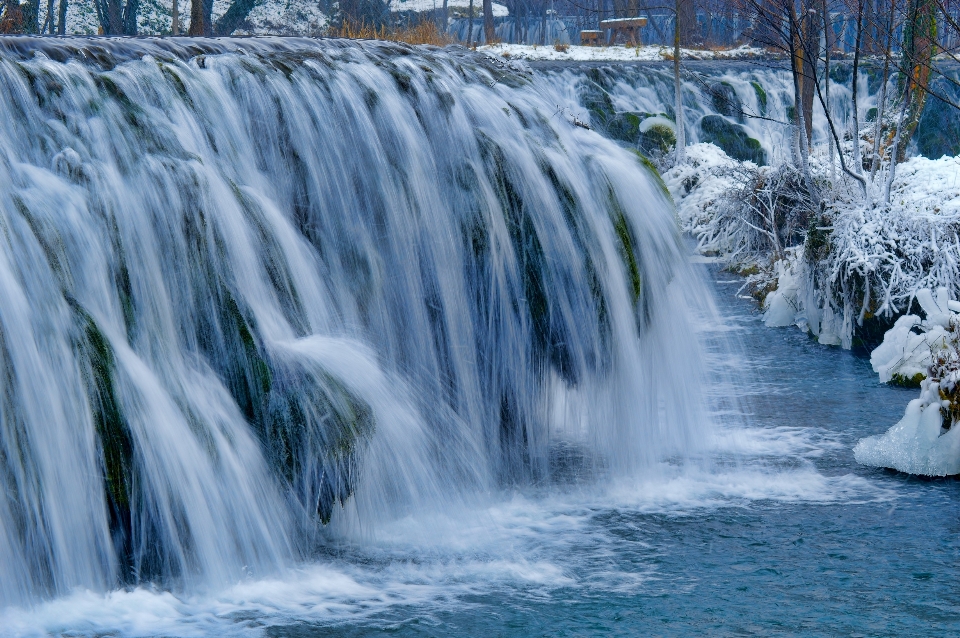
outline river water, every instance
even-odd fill
[[[704,276],[715,282],[722,332],[732,345],[717,362],[718,378],[734,373],[714,390],[718,397],[736,386],[743,393],[740,403],[712,401],[719,412],[743,412],[743,420],[719,415],[711,457],[664,464],[628,482],[581,481],[486,495],[467,510],[408,517],[355,545],[337,545],[277,579],[249,578],[226,590],[182,597],[145,587],[103,595],[83,591],[30,609],[6,609],[3,625],[21,634],[66,631],[71,634],[180,635],[359,636],[385,631],[396,636],[494,635],[506,636],[667,635],[946,635],[960,629],[960,593],[955,586],[960,573],[960,481],[924,480],[856,465],[851,450],[858,438],[882,431],[896,420],[914,391],[880,385],[866,360],[840,349],[822,346],[795,329],[766,329],[753,301],[736,297],[737,279],[705,267]]]

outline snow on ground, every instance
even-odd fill
[[[391,12],[422,12],[438,10],[442,10],[443,6],[443,0],[391,0],[390,5]],[[448,10],[455,8],[460,9],[468,9],[471,0],[448,0]],[[509,10],[502,4],[492,3],[494,17],[505,17],[509,15]],[[482,19],[482,4],[481,0],[473,0],[474,10],[478,20]]]
[[[561,52],[551,45],[543,46],[500,43],[481,47],[477,49],[491,56],[507,57],[526,60],[573,61],[662,61],[666,59],[672,59],[673,49],[657,45],[593,47],[571,45]],[[711,60],[716,59],[748,59],[766,55],[762,49],[746,46],[742,46],[737,48],[719,51],[682,49],[681,59]],[[407,0],[411,2],[422,2],[425,0]]]
[[[320,9],[319,2],[303,2],[295,0],[265,0],[253,8],[247,19],[248,28],[239,28],[234,35],[264,35],[279,34],[295,36],[319,36],[324,34],[329,24],[329,19]]]

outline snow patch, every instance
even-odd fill
[[[549,45],[545,46],[500,43],[479,47],[478,50],[492,56],[531,60],[566,61],[659,61],[672,58],[673,48],[659,45],[623,46],[614,46],[600,47],[571,45],[560,51]],[[681,59],[693,60],[748,59],[762,57],[766,53],[761,49],[745,45],[732,49],[720,51],[681,49]],[[404,7],[408,3],[427,3],[432,7],[433,0],[406,0]]]
[[[443,9],[443,0],[391,0],[389,9],[393,12],[418,12],[439,11]],[[505,17],[509,15],[509,10],[504,4],[492,3],[493,17]],[[470,0],[448,0],[447,4],[448,10],[455,8],[462,9],[469,9]],[[474,0],[474,7],[475,15],[479,21],[482,21],[482,3],[478,0]]]

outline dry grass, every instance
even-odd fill
[[[556,51],[561,53],[565,53],[568,51],[570,44],[561,43],[558,39],[553,46]]]
[[[382,40],[401,42],[417,45],[422,44],[445,46],[457,42],[453,37],[439,30],[435,22],[428,20],[424,20],[414,25],[390,29],[385,26],[378,28],[364,24],[354,25],[347,23],[341,28],[331,28],[329,34],[334,37],[353,39]]]

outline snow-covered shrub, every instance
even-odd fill
[[[776,289],[796,307],[795,323],[819,337],[821,343],[852,347],[856,330],[875,317],[888,321],[909,310],[919,290],[946,288],[948,295],[956,295],[960,288],[960,157],[931,160],[917,156],[900,165],[889,208],[864,201],[849,184],[828,185],[822,166],[814,164],[815,176],[825,187],[823,209],[808,220],[801,263],[797,262],[797,253],[784,253],[790,263],[778,267]],[[781,313],[773,325],[786,325],[786,317]]]
[[[957,294],[960,281],[960,158],[942,158],[936,161],[916,156],[901,165],[892,192],[890,208],[869,204],[855,205],[847,199],[838,199],[827,206],[823,219],[830,229],[824,240],[828,247],[811,259],[816,265],[815,279],[821,296],[854,317],[848,317],[850,326],[874,315],[892,317],[906,311],[918,290],[945,287],[952,296]]]
[[[917,298],[927,317],[922,320],[914,315],[905,315],[885,334],[884,341],[871,355],[871,363],[883,381],[927,376],[920,383],[920,397],[910,402],[902,419],[882,435],[862,439],[854,448],[855,458],[862,464],[892,468],[908,473],[935,476],[960,474],[960,355],[960,303],[948,299],[946,288],[939,288],[935,298],[928,288],[917,292]]]
[[[949,428],[945,429],[944,411],[948,416],[955,411],[955,402],[942,398],[942,383],[956,388],[957,379],[955,375],[948,381],[937,381],[931,378],[922,381],[920,397],[910,401],[901,420],[884,434],[861,439],[854,448],[854,456],[859,463],[872,466],[892,468],[906,473],[930,476],[944,476],[960,474],[960,429],[953,420]],[[956,357],[959,353],[954,349],[952,356]]]
[[[803,243],[810,214],[813,207],[799,172],[790,165],[764,166],[733,160],[713,144],[702,143],[687,148],[688,162],[672,168],[664,173],[664,179],[678,205],[678,214],[683,229],[696,237],[700,252],[718,256],[732,269],[748,276],[746,286],[761,302],[784,272],[778,264]]]
[[[811,206],[798,171],[788,165],[771,167],[733,160],[713,144],[701,143],[687,148],[687,162],[665,171],[664,180],[678,205],[678,214],[683,228],[698,239],[698,250],[717,254],[733,264],[747,264],[760,260],[767,261],[770,254],[781,259],[785,249],[802,243]]]
[[[904,315],[897,320],[893,327],[884,334],[883,342],[871,353],[871,365],[883,383],[891,382],[903,385],[916,385],[927,376],[928,368],[933,365],[940,353],[951,349],[960,336],[957,329],[960,324],[960,302],[950,299],[946,287],[940,287],[934,296],[928,288],[917,291],[916,298],[926,316],[925,320],[914,314]],[[942,372],[942,365],[936,369]]]

